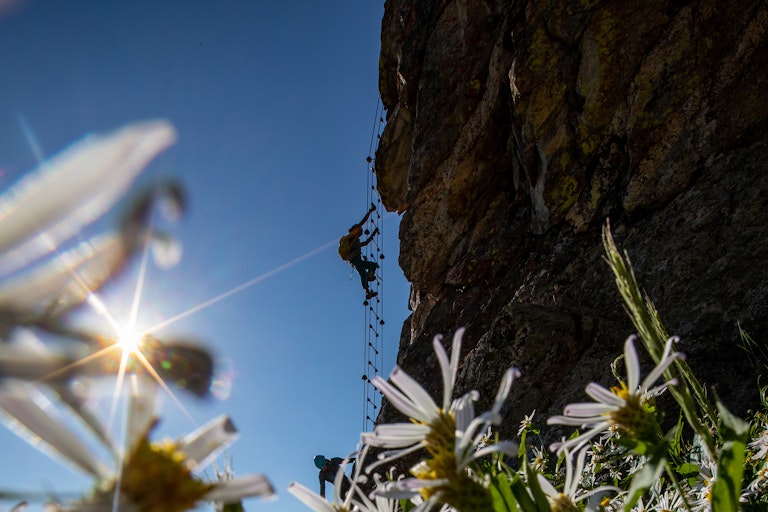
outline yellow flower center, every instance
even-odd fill
[[[635,440],[653,443],[660,441],[660,432],[653,407],[642,400],[642,396],[631,392],[622,381],[621,386],[615,386],[610,389],[615,395],[625,401],[625,405],[617,410],[606,413],[612,424],[621,432],[628,435]]]
[[[578,508],[575,504],[570,497],[560,492],[556,497],[550,497],[550,503],[552,512],[578,512]]]
[[[136,447],[125,462],[120,483],[120,491],[127,501],[135,506],[139,512],[181,512],[189,509],[215,486],[195,478],[187,467],[185,454],[177,449],[174,442],[150,443],[146,435],[141,438]]]
[[[425,500],[438,494],[440,501],[458,510],[469,510],[481,512],[493,512],[493,506],[490,494],[486,488],[470,477],[465,469],[459,469],[455,451],[456,441],[456,423],[455,416],[449,411],[441,411],[438,417],[430,425],[430,430],[425,439],[426,443],[426,449],[430,457],[411,469],[411,474],[415,477],[422,480],[447,480],[446,484],[422,488],[419,492]]]

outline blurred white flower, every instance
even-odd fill
[[[123,447],[110,443],[105,447],[115,457],[111,464],[100,460],[79,436],[67,426],[60,414],[35,384],[11,380],[0,385],[0,408],[13,422],[14,430],[37,447],[92,476],[96,483],[96,493],[91,497],[73,504],[60,504],[59,509],[72,511],[101,510],[183,511],[192,507],[199,501],[230,503],[252,496],[270,497],[275,493],[264,475],[250,475],[214,482],[205,482],[192,474],[203,469],[224,449],[238,437],[237,431],[229,417],[222,415],[177,441],[151,442],[148,436],[158,420],[155,414],[157,383],[148,376],[134,376],[131,396],[128,407],[126,441]]]
[[[115,227],[64,251],[63,244],[105,213],[128,189],[132,182],[154,157],[176,141],[176,129],[166,120],[135,123],[107,135],[89,136],[43,163],[0,196],[0,408],[6,414],[11,427],[35,446],[91,475],[97,484],[93,496],[75,504],[50,505],[61,510],[103,510],[182,511],[201,500],[228,503],[249,496],[273,494],[272,487],[262,474],[209,483],[193,476],[237,436],[228,417],[220,417],[180,440],[162,443],[151,442],[149,436],[155,422],[156,383],[146,373],[172,380],[200,396],[208,392],[213,363],[207,350],[183,341],[162,342],[145,335],[142,351],[135,358],[158,370],[139,369],[134,360],[114,358],[84,358],[114,341],[69,327],[63,316],[74,308],[87,302],[99,315],[109,316],[95,293],[119,272],[135,252],[146,249],[158,256],[163,267],[177,262],[181,250],[171,238],[152,229],[152,213],[158,205],[171,215],[179,213],[183,200],[180,188],[174,182],[156,185],[134,199]],[[91,373],[120,373],[130,366],[134,388],[127,416],[127,436],[123,446],[116,445],[108,434],[109,428],[90,407],[87,398],[71,389],[71,377]],[[43,390],[45,384],[91,431],[114,459],[107,463],[96,456],[64,420],[62,413]],[[82,342],[53,350],[37,339],[32,329],[47,331]],[[114,339],[123,331],[112,319]]]
[[[131,183],[154,157],[176,141],[176,132],[172,125],[163,119],[129,125],[109,135],[87,137],[39,166],[0,196],[0,277],[24,268],[22,273],[0,282],[0,309],[27,319],[61,313],[82,302],[116,272],[146,236],[140,223],[126,219],[121,229],[92,238],[46,262],[30,267],[46,254],[59,249],[60,245],[106,212],[126,191]]]
[[[399,499],[388,498],[374,493],[370,498],[358,487],[355,487],[356,497],[353,501],[356,512],[399,512],[401,509]],[[378,473],[373,475],[375,484],[377,488],[381,487],[385,485]],[[418,511],[418,507],[410,510]]]

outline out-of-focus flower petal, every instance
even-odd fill
[[[16,378],[30,380],[38,380],[61,368],[71,361],[64,354],[46,349],[42,350],[13,343],[0,342],[0,378]]]
[[[121,237],[115,233],[96,237],[47,262],[0,283],[0,308],[24,315],[37,315],[59,313],[83,302],[93,291],[97,290],[123,266],[127,256],[125,245]]]
[[[125,446],[125,454],[132,453],[142,437],[146,435],[156,420],[156,413],[158,394],[158,384],[151,376],[140,374],[133,374],[129,376],[131,387],[130,400],[128,408],[127,428]]]
[[[173,267],[179,263],[181,259],[183,250],[182,245],[180,241],[170,236],[155,236],[150,243],[150,248],[153,258],[154,263],[161,269],[168,269]]]
[[[225,503],[233,503],[249,497],[260,497],[265,499],[269,499],[275,497],[275,492],[272,485],[265,475],[259,474],[252,474],[223,481],[216,484],[216,488],[206,494],[205,499],[211,501]]]
[[[116,447],[108,431],[107,427],[96,412],[89,407],[89,401],[80,394],[73,392],[68,382],[53,382],[49,384],[50,389],[56,393],[61,401],[69,407],[104,445],[114,457],[116,454]]]
[[[564,409],[564,414],[581,419],[584,418],[590,418],[595,417],[599,418],[603,414],[615,410],[615,406],[602,403],[595,402],[591,403],[576,403],[568,404]]]
[[[180,440],[178,449],[185,453],[188,462],[193,470],[200,470],[209,463],[224,449],[239,437],[237,429],[229,416],[223,415],[212,420]]]
[[[107,135],[87,137],[40,165],[37,170],[25,177],[0,198],[0,272],[8,273],[25,265],[56,248],[60,243],[100,216],[122,195],[133,180],[155,156],[175,142],[177,132],[167,120],[155,120],[133,124]]]
[[[625,402],[624,398],[619,397],[614,393],[608,390],[602,386],[596,383],[589,383],[585,389],[587,395],[597,401],[613,407],[621,407]]]
[[[325,499],[304,486],[296,482],[291,482],[288,487],[288,491],[308,507],[316,512],[335,512],[333,506]]]
[[[0,406],[9,416],[11,420],[11,428],[34,446],[47,448],[55,454],[59,455],[67,461],[88,473],[101,479],[107,478],[110,473],[103,463],[96,459],[78,437],[63,425],[61,419],[54,417],[54,410],[45,396],[31,384],[15,381],[9,381],[0,386]]]
[[[364,444],[386,448],[392,448],[405,446],[422,441],[430,431],[430,426],[428,425],[405,423],[397,423],[395,424],[383,424],[376,427],[373,433],[364,433],[362,437]]]
[[[411,418],[418,419],[424,416],[425,413],[419,409],[407,395],[381,377],[377,376],[371,381],[386,397],[390,402],[395,407],[404,414]],[[396,366],[392,373],[398,371],[403,372]]]

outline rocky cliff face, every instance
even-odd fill
[[[504,410],[506,435],[513,435],[521,416],[537,408],[537,419],[559,412],[565,402],[584,399],[583,388],[589,380],[612,384],[609,367],[633,328],[625,315],[609,269],[602,260],[601,227],[609,217],[619,247],[629,252],[638,280],[655,303],[669,331],[682,337],[680,347],[701,379],[711,385],[738,412],[756,400],[756,371],[738,345],[737,321],[760,342],[768,331],[768,34],[768,8],[763,0],[657,0],[640,2],[585,0],[387,0],[382,25],[380,90],[388,120],[375,158],[379,189],[387,209],[402,212],[400,264],[412,285],[410,304],[413,313],[403,327],[397,363],[438,391],[440,380],[430,341],[433,335],[467,325],[458,390],[479,389],[488,405],[503,371],[513,364],[523,371]],[[379,420],[392,421],[396,413],[385,405]]]

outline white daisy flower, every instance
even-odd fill
[[[70,249],[62,251],[62,244],[107,211],[126,191],[131,183],[153,158],[176,141],[176,131],[168,121],[156,120],[132,124],[108,135],[91,135],[43,163],[0,196],[0,335],[4,342],[12,341],[23,327],[38,329],[85,342],[87,348],[73,344],[56,352],[43,350],[30,351],[28,346],[0,343],[0,376],[36,380],[55,374],[66,380],[76,372],[63,370],[98,346],[97,336],[66,327],[61,318],[72,309],[87,302],[96,312],[114,323],[95,292],[122,270],[132,254],[146,247],[157,256],[159,248],[176,244],[167,234],[157,232],[149,226],[152,206],[165,200],[170,209],[180,209],[183,201],[179,187],[171,182],[156,186],[137,196],[115,229],[95,236]],[[78,366],[77,372],[108,373],[108,369],[92,364]],[[55,256],[43,259],[54,250]],[[167,259],[162,264],[173,263]]]
[[[625,434],[639,440],[655,442],[660,434],[655,416],[645,407],[650,400],[664,391],[668,386],[677,383],[674,379],[659,386],[651,387],[675,360],[684,357],[679,352],[671,353],[672,344],[676,339],[671,337],[667,342],[660,362],[641,383],[640,378],[640,364],[634,344],[635,337],[631,336],[625,341],[624,356],[627,374],[627,382],[623,382],[609,390],[596,383],[589,383],[586,388],[586,392],[596,403],[576,403],[565,406],[563,415],[550,417],[547,424],[560,424],[588,428],[588,431],[573,439],[551,445],[551,450],[577,449],[602,432],[613,427]]]
[[[649,509],[656,512],[671,512],[684,509],[683,497],[675,488],[669,488],[663,492],[659,492],[656,496],[656,500]]]
[[[612,486],[604,486],[588,491],[581,490],[579,486],[581,481],[587,453],[586,449],[580,450],[577,455],[575,469],[573,465],[573,455],[568,448],[563,448],[565,458],[566,470],[564,486],[562,491],[558,491],[550,481],[541,474],[536,475],[542,490],[547,496],[552,512],[570,512],[579,510],[576,504],[585,499],[611,492],[620,492],[619,488]]]
[[[246,496],[272,494],[271,484],[261,474],[214,483],[205,482],[192,475],[237,436],[230,419],[221,417],[183,439],[162,444],[150,442],[149,435],[154,419],[155,383],[143,384],[131,401],[125,445],[121,449],[110,440],[106,427],[83,398],[75,394],[62,382],[81,372],[117,373],[117,363],[90,360],[74,369],[70,365],[99,344],[95,336],[66,327],[60,317],[86,301],[100,314],[107,313],[94,293],[122,270],[131,255],[147,246],[162,267],[175,263],[181,253],[169,237],[150,228],[150,217],[156,202],[164,200],[173,211],[182,208],[181,190],[172,182],[157,186],[136,198],[116,228],[62,252],[62,244],[105,213],[125,193],[132,182],[154,157],[176,141],[176,131],[167,120],[134,123],[106,136],[89,136],[41,165],[0,196],[0,376],[0,409],[7,414],[13,429],[39,447],[93,476],[98,488],[89,500],[57,507],[62,510],[185,510],[200,500],[229,503]],[[142,357],[164,378],[175,379],[196,394],[207,394],[213,364],[207,351],[183,341],[168,343],[145,338]],[[44,379],[57,396],[79,416],[116,459],[110,464],[97,458],[80,438],[61,421],[60,414],[38,384],[26,382]],[[46,330],[85,342],[89,349],[79,352],[70,347],[56,352],[30,343],[14,343],[27,332],[21,326]],[[184,375],[169,373],[159,365],[172,358]],[[147,379],[133,374],[136,384]],[[47,261],[42,258],[56,251]],[[116,337],[121,329],[114,325]]]
[[[517,432],[517,436],[520,436],[525,430],[530,429],[533,425],[532,420],[535,415],[536,411],[535,408],[530,415],[525,415],[521,422]]]
[[[761,460],[768,456],[768,429],[764,429],[760,436],[751,441],[749,444],[750,449],[754,451],[754,455],[752,455],[751,460]]]
[[[546,471],[548,462],[548,455],[546,451],[542,448],[531,446],[531,453],[532,457],[530,458],[529,463],[534,470],[542,473]]]
[[[768,490],[768,463],[764,463],[760,470],[757,472],[756,477],[753,481],[748,484],[747,490],[751,495],[755,496],[759,496],[764,493]]]
[[[457,508],[482,509],[490,499],[488,491],[467,472],[469,464],[492,453],[501,452],[515,456],[517,444],[507,441],[493,444],[477,449],[482,444],[488,426],[501,423],[500,411],[518,371],[512,367],[505,372],[491,410],[475,417],[474,403],[480,396],[475,390],[453,401],[452,397],[458,366],[458,361],[464,329],[459,329],[454,336],[450,360],[443,348],[440,335],[435,337],[433,344],[443,378],[443,399],[440,407],[419,384],[399,368],[395,368],[388,382],[378,378],[373,381],[391,403],[410,418],[412,422],[377,426],[373,433],[363,433],[362,442],[367,445],[393,449],[379,454],[380,461],[368,467],[365,471],[422,448],[431,456],[409,470],[414,477],[387,483],[384,489],[377,490],[376,494],[393,499],[412,498],[420,494],[425,500],[423,507],[428,508],[439,501]]]
[[[504,375],[491,410],[475,418],[473,403],[479,396],[476,390],[452,401],[463,332],[463,327],[454,333],[450,360],[442,345],[442,335],[434,336],[433,345],[441,370],[443,381],[443,398],[439,407],[423,387],[399,367],[395,367],[388,382],[380,377],[374,378],[372,382],[392,405],[410,418],[412,422],[380,425],[371,433],[362,433],[361,442],[366,445],[395,449],[379,455],[379,462],[369,467],[367,471],[422,448],[442,442],[447,436],[462,468],[473,459],[508,448],[507,444],[495,444],[476,452],[470,449],[482,441],[482,436],[489,425],[500,423],[500,410],[519,371],[513,368],[508,369]]]

